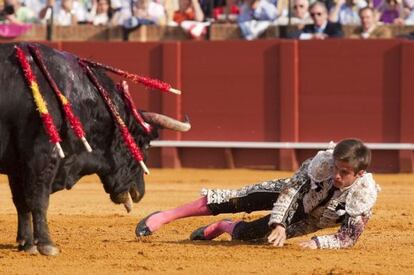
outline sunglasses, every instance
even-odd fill
[[[304,8],[304,5],[294,5],[293,8],[296,9],[300,8]]]
[[[322,15],[322,13],[321,12],[317,12],[315,13],[310,13],[311,17],[313,17],[318,16],[318,17]]]

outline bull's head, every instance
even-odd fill
[[[126,150],[121,148],[122,146],[111,146],[115,151],[113,152],[112,167],[103,173],[98,173],[101,180],[107,193],[109,193],[112,201],[118,204],[124,204],[128,212],[132,209],[132,202],[137,203],[144,197],[145,190],[144,171],[132,158]],[[144,162],[148,156],[148,150],[150,146],[150,141],[157,138],[159,129],[166,129],[183,132],[190,130],[191,126],[187,118],[184,122],[182,122],[164,115],[150,112],[143,112],[142,115],[146,122],[152,126],[152,131],[148,134],[143,132],[136,123],[130,124],[131,133],[134,137],[144,156]]]

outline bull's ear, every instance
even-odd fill
[[[155,125],[161,127],[159,128],[174,130],[174,131],[185,132],[189,131],[191,128],[191,124],[190,124],[188,116],[186,115],[184,121],[180,121],[165,115],[160,114],[152,112],[142,112],[142,114],[146,122],[150,123],[151,125]]]

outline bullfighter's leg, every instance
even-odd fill
[[[250,241],[266,241],[266,237],[271,233],[272,229],[268,224],[269,223],[270,215],[267,215],[263,217],[250,222],[240,221],[235,225],[231,234],[233,240]]]
[[[214,215],[225,213],[249,212],[263,210],[268,210],[272,209],[273,205],[277,198],[280,192],[287,182],[286,180],[275,180],[273,181],[268,181],[258,184],[247,186],[238,190],[220,189],[212,189],[203,191],[204,196],[195,201],[170,210],[154,213],[139,222],[136,229],[136,236],[143,236],[149,235],[159,229],[163,225],[175,220],[187,217],[197,216]]]
[[[234,222],[228,219],[225,219],[199,228],[192,232],[190,236],[190,240],[211,240],[225,233],[232,235],[234,228],[238,223],[239,221]]]
[[[214,214],[227,213],[235,213],[244,211],[249,213],[253,211],[264,210],[268,210],[272,209],[273,205],[277,200],[279,193],[265,192],[256,192],[240,198],[233,198],[224,203],[214,203],[209,205],[209,207]],[[242,232],[253,232],[254,234],[246,233],[252,235],[252,239],[258,236],[262,237],[262,232],[270,229],[267,223],[260,222],[254,223],[255,222],[248,223],[238,220],[233,221],[228,219],[225,219],[199,228],[192,232],[190,236],[190,240],[211,240],[227,232],[231,236],[233,236],[233,230],[243,224]],[[232,239],[238,239],[238,234]],[[249,227],[244,224],[252,225]],[[241,239],[245,241],[249,239]],[[261,221],[264,219],[258,219]],[[255,230],[251,230],[252,227]]]
[[[24,198],[24,193],[23,182],[20,176],[16,174],[17,175],[9,175],[9,182],[12,194],[14,204],[17,210],[18,218],[18,227],[17,236],[16,240],[18,244],[18,249],[26,252],[32,254],[38,253],[37,249],[33,241],[33,233],[31,225],[31,218],[32,216],[28,206]]]
[[[206,226],[201,227],[192,232],[190,236],[190,240],[211,240],[223,234],[224,233],[228,233],[232,238],[232,240],[249,241],[257,241],[261,242],[265,241],[267,236],[270,234],[272,229],[268,225],[270,214],[250,222],[242,221],[236,221],[224,220],[216,222]]]

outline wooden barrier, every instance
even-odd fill
[[[51,34],[52,41],[120,41],[127,40],[131,41],[148,42],[167,41],[172,40],[180,41],[192,39],[180,27],[162,26],[149,25],[147,26],[141,26],[133,31],[127,32],[120,26],[110,27],[87,25],[78,25],[69,27],[61,26],[53,26]],[[209,29],[209,40],[213,41],[232,40],[243,40],[240,29],[236,23],[213,23]],[[45,25],[33,25],[31,29],[26,33],[19,37],[11,39],[5,38],[0,38],[0,42],[25,41],[43,41],[47,39],[47,30]],[[297,26],[281,26],[271,25],[260,38],[263,39],[282,38],[286,37],[289,32],[297,31]],[[414,26],[402,26],[390,25],[386,27],[391,29],[394,36],[397,37],[406,35],[414,31]],[[343,26],[345,38],[350,36],[355,28],[354,26]]]
[[[142,42],[155,41],[178,40],[188,40],[189,36],[179,27],[162,26],[148,25],[143,25],[128,34],[128,41],[138,41]]]
[[[178,42],[97,42],[89,43],[67,42],[59,43],[63,49],[131,71],[165,80],[183,91],[182,97],[148,90],[131,84],[131,90],[139,108],[163,113],[178,118],[189,115],[193,126],[191,131],[183,134],[165,131],[161,132],[161,140],[205,141],[309,142],[327,142],[348,137],[358,137],[370,143],[414,143],[414,116],[413,99],[414,82],[410,75],[414,74],[414,65],[410,61],[414,56],[414,42],[400,40],[346,40],[308,41],[267,39],[247,43],[243,41],[216,41],[192,43]],[[160,167],[254,167],[293,170],[305,159],[315,153],[315,149],[179,148],[156,148],[151,152],[150,165]],[[413,150],[377,150],[373,152],[372,170],[379,172],[414,172]]]
[[[217,24],[213,24],[210,26],[209,35],[209,40],[215,41],[220,40],[232,40],[236,39],[240,40],[243,39],[240,28],[239,27],[236,23],[215,23]],[[260,38],[278,38],[280,33],[279,26],[276,26],[272,25],[267,29],[265,33],[260,36]]]
[[[61,42],[56,44],[61,49],[133,72],[165,80],[183,91],[182,97],[149,90],[131,83],[131,91],[139,108],[162,113],[178,118],[189,115],[193,126],[191,131],[183,134],[165,131],[161,133],[161,140],[289,142],[327,142],[348,137],[358,137],[369,143],[414,143],[414,110],[412,106],[414,102],[414,65],[411,61],[414,57],[414,42],[402,40],[372,40],[368,41],[344,39],[321,41],[307,41],[267,39],[249,42],[236,40],[228,41],[209,41],[193,43],[175,42]],[[315,153],[315,149],[173,148],[157,148],[151,152],[150,165],[160,167],[256,167],[290,170],[295,169],[301,161]],[[414,172],[414,156],[412,150],[374,150],[372,170],[378,172]]]

